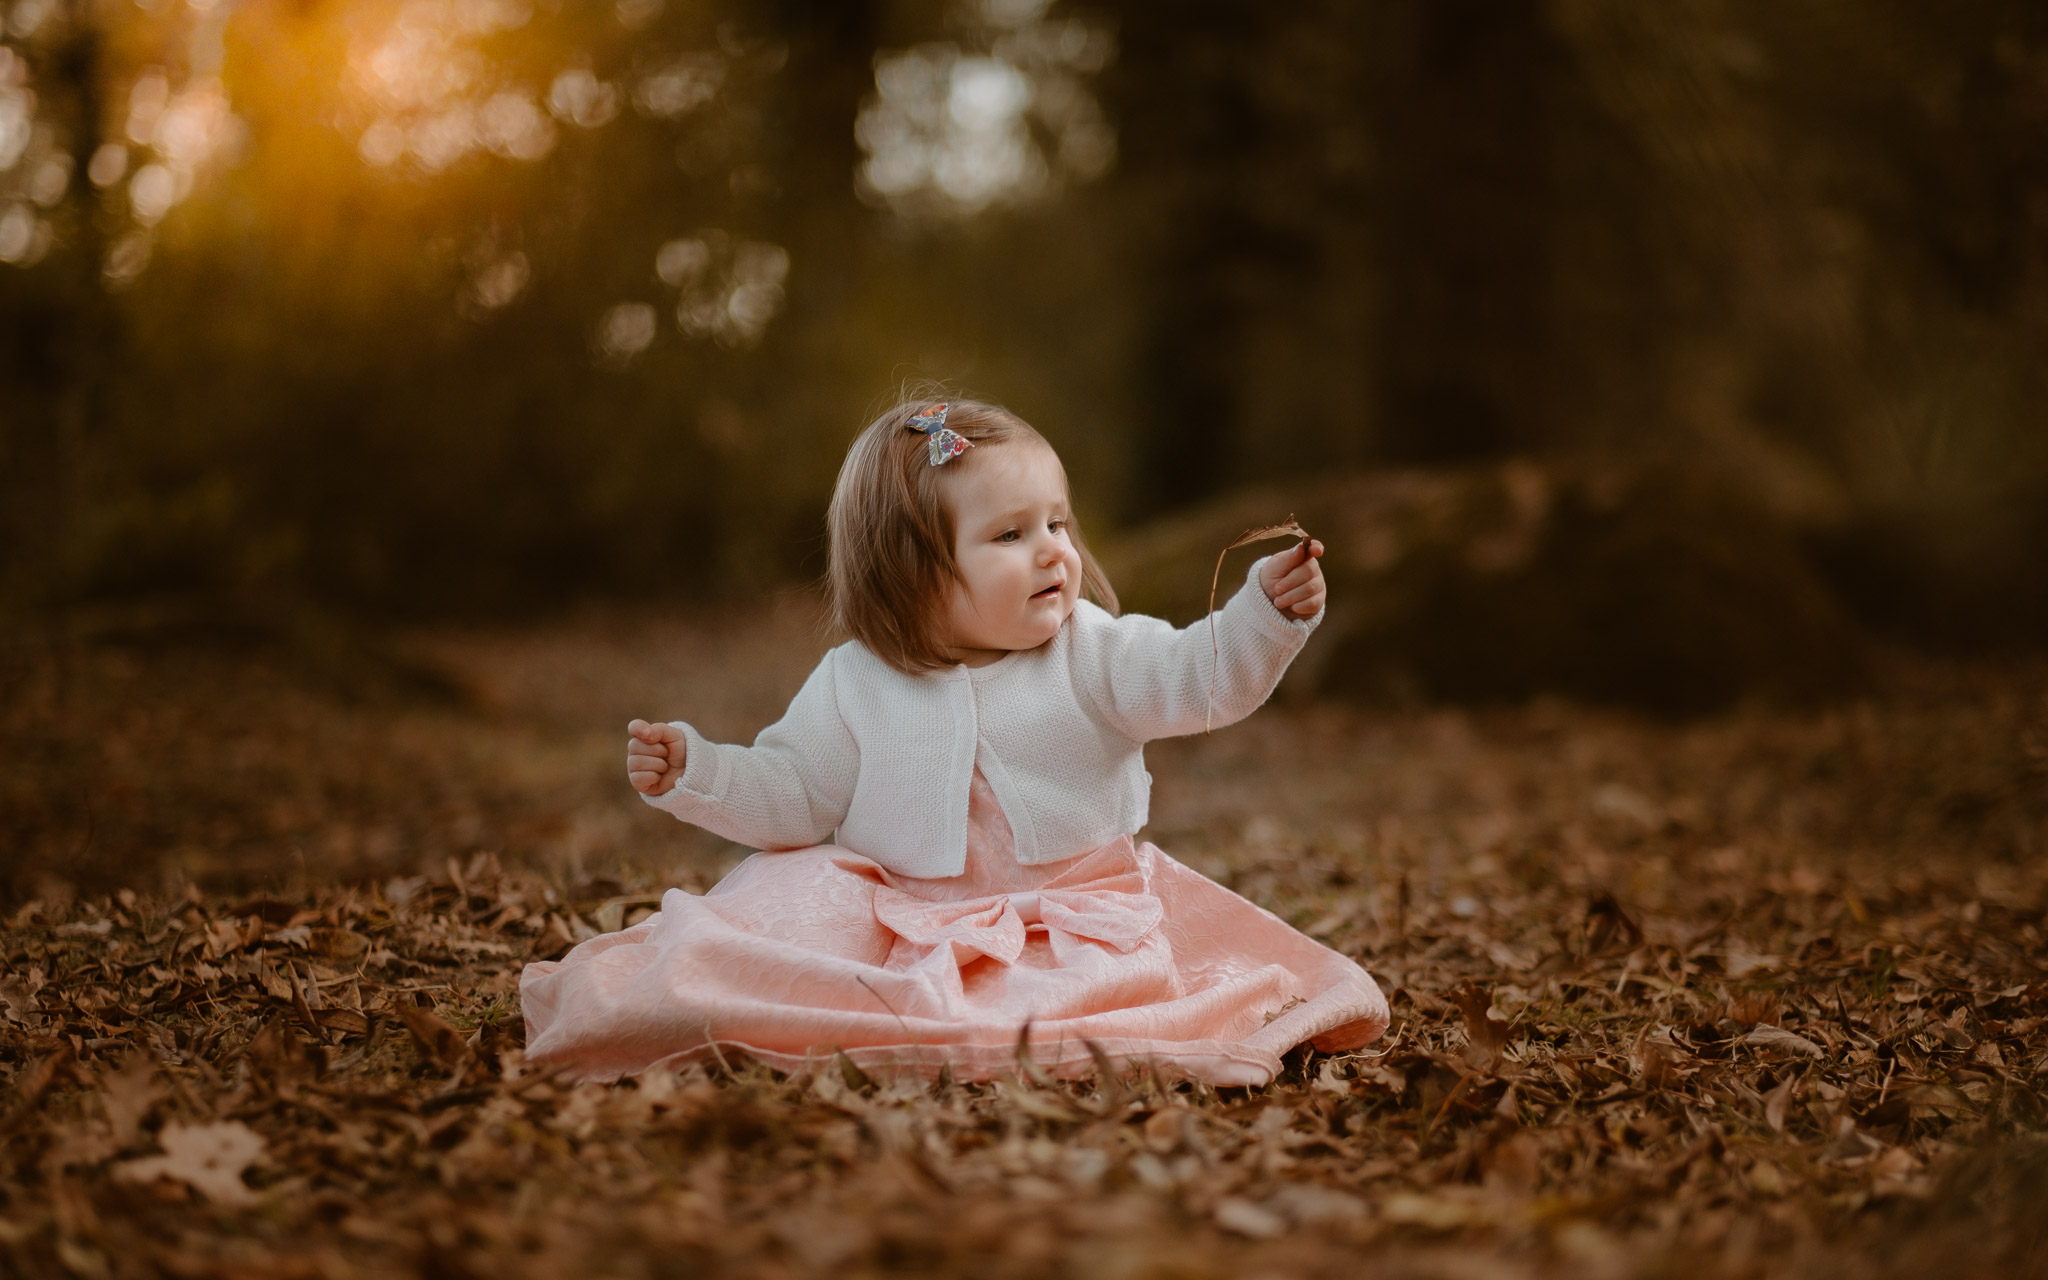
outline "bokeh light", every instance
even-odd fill
[[[424,174],[439,173],[477,150],[527,162],[545,156],[556,143],[555,128],[529,88],[519,84],[480,48],[485,39],[526,26],[533,16],[532,7],[516,0],[406,0],[388,25],[355,40],[349,56],[353,88],[362,96],[372,117],[359,134],[358,152],[372,167],[389,168],[408,156]]]
[[[0,171],[9,170],[18,163],[29,146],[33,133],[36,101],[34,93],[26,86],[27,70],[25,63],[9,49],[0,46]]]
[[[95,187],[113,194],[126,178],[125,207],[137,230],[117,236],[102,266],[103,279],[116,288],[133,282],[148,264],[150,232],[178,205],[191,197],[203,175],[239,158],[247,140],[246,125],[234,112],[225,84],[216,73],[194,73],[174,89],[168,70],[154,65],[139,69],[127,89],[120,133],[124,141],[109,141],[98,148],[88,162],[87,175]],[[210,32],[216,41],[225,14],[209,18],[203,9],[201,33]],[[65,185],[69,186],[70,164],[66,156]],[[215,58],[193,59],[202,66]]]
[[[783,283],[790,269],[790,256],[784,248],[771,243],[731,239],[723,230],[707,229],[692,237],[669,241],[655,254],[656,277],[679,291],[674,311],[678,328],[688,336],[711,339],[725,346],[747,346],[759,341],[783,304]]]
[[[587,129],[599,128],[610,122],[618,114],[620,95],[614,86],[599,79],[587,69],[575,68],[559,74],[550,87],[547,99],[548,109],[559,119]]]
[[[7,33],[19,39],[25,40],[33,38],[43,29],[46,22],[57,15],[57,0],[16,0],[6,22]]]
[[[466,297],[479,311],[492,311],[508,305],[523,291],[531,277],[530,264],[524,252],[513,251],[489,259],[473,273]]]
[[[31,85],[27,61],[5,45],[0,45],[0,263],[25,267],[42,260],[53,242],[53,228],[38,212],[60,202],[69,185],[73,157],[59,149],[56,131],[38,118],[38,97]],[[40,10],[33,11],[25,23],[21,17],[23,5],[18,4],[6,30],[24,37],[43,24]]]
[[[597,327],[593,340],[594,350],[601,359],[611,364],[624,364],[642,353],[653,343],[659,325],[655,307],[645,303],[628,301],[616,304],[605,312]]]
[[[988,48],[979,54],[946,41],[876,55],[874,94],[862,105],[855,134],[867,157],[858,172],[858,188],[866,198],[901,212],[969,216],[992,206],[1030,202],[1070,183],[1099,178],[1114,161],[1114,137],[1089,83],[1114,56],[1110,32],[1081,18],[1048,19],[1044,0],[986,0],[970,13]]]
[[[724,63],[716,55],[699,53],[684,56],[642,77],[634,89],[635,107],[645,115],[666,120],[677,120],[713,101],[726,75]]]

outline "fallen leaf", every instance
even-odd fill
[[[1467,1056],[1472,1065],[1482,1070],[1494,1070],[1511,1035],[1511,1025],[1494,1005],[1491,992],[1483,986],[1467,982],[1452,991],[1452,998],[1462,1013],[1468,1040]]]
[[[1601,891],[1590,900],[1586,913],[1587,947],[1592,954],[1601,955],[1633,950],[1642,944],[1643,934],[1639,925],[1610,892]]]
[[[453,1067],[466,1060],[469,1054],[462,1034],[429,1008],[401,1001],[394,1004],[393,1008],[423,1054],[442,1067]],[[310,1011],[302,1015],[310,1020]]]
[[[1177,1108],[1168,1108],[1157,1111],[1146,1120],[1143,1126],[1143,1136],[1146,1147],[1157,1155],[1168,1155],[1177,1150],[1185,1139],[1187,1113]]]
[[[1822,1161],[1837,1163],[1855,1161],[1884,1151],[1884,1144],[1856,1127],[1852,1117],[1842,1116],[1835,1137],[1821,1157]]]
[[[1789,1075],[1764,1097],[1766,1122],[1772,1132],[1781,1134],[1785,1131],[1786,1113],[1797,1078]]]
[[[101,1105],[111,1127],[111,1135],[116,1150],[130,1146],[139,1141],[141,1124],[166,1093],[158,1082],[156,1066],[142,1050],[133,1050],[124,1056],[119,1067],[102,1071],[99,1078],[99,1093]]]
[[[1267,1209],[1276,1212],[1296,1226],[1312,1226],[1323,1223],[1361,1220],[1369,1216],[1368,1203],[1360,1196],[1311,1183],[1289,1182],[1276,1187],[1263,1205]]]
[[[242,1173],[262,1155],[266,1145],[262,1136],[236,1120],[212,1124],[193,1126],[168,1123],[157,1137],[164,1155],[131,1160],[116,1166],[113,1175],[124,1182],[147,1183],[161,1177],[184,1183],[219,1205],[242,1208],[255,1203],[256,1196],[242,1180]]]
[[[27,1017],[37,1011],[39,1006],[27,983],[20,975],[11,973],[0,978],[0,1009],[11,1022],[24,1023]]]
[[[1775,1052],[1798,1054],[1818,1059],[1826,1057],[1824,1049],[1811,1041],[1775,1026],[1764,1025],[1754,1028],[1744,1038],[1744,1043]]]
[[[1286,1233],[1289,1224],[1279,1214],[1245,1199],[1225,1196],[1219,1199],[1214,1206],[1213,1216],[1219,1227],[1225,1230],[1254,1239],[1274,1239]]]
[[[13,1083],[16,1095],[14,1105],[0,1117],[0,1135],[16,1132],[32,1119],[46,1094],[73,1070],[75,1063],[75,1051],[71,1045],[65,1044],[57,1052],[45,1055],[17,1075]]]
[[[1389,1223],[1417,1226],[1432,1230],[1445,1231],[1485,1221],[1485,1216],[1478,1207],[1466,1201],[1444,1197],[1402,1192],[1389,1196],[1380,1205],[1381,1214]]]
[[[366,937],[353,931],[330,928],[318,928],[310,931],[310,946],[315,953],[333,961],[352,962],[365,955],[370,949],[370,942]]]

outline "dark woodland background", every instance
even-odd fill
[[[819,574],[822,508],[846,440],[907,377],[935,377],[1018,409],[1061,446],[1084,514],[1137,606],[1192,612],[1215,539],[1296,511],[1331,542],[1341,605],[1320,686],[1372,698],[1518,698],[1545,691],[1689,713],[1754,692],[1803,699],[1856,687],[1873,644],[1947,653],[2026,648],[2048,634],[2048,437],[2041,425],[2048,309],[2048,10],[2028,1],[1382,0],[1374,4],[836,0],[828,4],[445,0],[257,5],[11,0],[0,81],[0,599],[11,625],[87,636],[225,629],[303,637],[398,620],[546,617],[594,599],[742,600]]]
[[[2048,430],[2048,3],[1991,0],[0,0],[0,1275],[109,1277],[1040,1275],[1079,1277],[1387,1276],[2048,1277]],[[1127,608],[1198,618],[1219,547],[1292,512],[1329,545],[1330,611],[1266,710],[1231,731],[1156,743],[1146,840],[1370,968],[1397,1022],[1363,1054],[1292,1053],[1269,1088],[1207,1090],[1148,1074],[1056,1084],[1031,1065],[991,1087],[713,1062],[604,1087],[552,1079],[522,1061],[521,967],[647,919],[667,889],[705,890],[750,851],[647,810],[619,775],[626,720],[676,717],[738,742],[777,716],[819,655],[824,506],[847,441],[910,380],[1008,403],[1052,438]]]

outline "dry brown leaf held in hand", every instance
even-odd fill
[[[1212,663],[1205,722],[1205,734],[1213,728],[1213,705],[1217,670],[1220,660],[1220,653],[1215,630],[1215,603],[1222,565],[1229,551],[1257,542],[1280,537],[1296,537],[1304,544],[1312,540],[1312,536],[1296,522],[1295,516],[1291,513],[1285,522],[1247,530],[1219,553],[1212,576],[1212,583],[1208,603],[1208,619],[1212,642]]]
[[[259,1134],[236,1120],[190,1127],[170,1122],[158,1137],[165,1154],[126,1162],[116,1167],[116,1178],[143,1184],[164,1176],[191,1186],[216,1204],[242,1208],[255,1202],[254,1194],[240,1177],[264,1152],[265,1141]]]

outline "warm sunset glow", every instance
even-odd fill
[[[15,0],[0,16],[0,264],[31,266],[63,242],[65,221],[52,213],[76,191],[85,191],[106,234],[99,268],[108,287],[125,289],[143,278],[174,242],[198,244],[257,217],[310,263],[345,256],[355,283],[417,276],[426,226],[438,245],[452,239],[459,266],[447,283],[449,306],[480,323],[514,305],[559,264],[524,238],[524,216],[567,190],[548,165],[569,144],[587,151],[625,116],[679,129],[729,91],[746,46],[723,36],[710,48],[664,42],[651,29],[663,12],[662,0],[628,0],[590,14],[537,9],[529,0],[379,0],[290,8],[189,0],[114,10],[103,71],[109,118],[90,155],[76,156],[36,90],[37,68],[70,20],[36,0]],[[664,227],[649,240],[650,284],[672,291],[667,299],[624,300],[595,320],[593,347],[604,362],[631,360],[653,344],[666,319],[682,337],[736,348],[757,343],[781,308],[790,259],[786,249],[713,228]],[[782,54],[755,55],[752,75],[773,74]]]
[[[373,115],[358,137],[360,154],[373,167],[387,167],[407,158],[428,173],[442,171],[476,150],[510,159],[533,161],[545,156],[555,145],[556,131],[530,87],[518,84],[480,48],[481,40],[525,26],[532,16],[532,7],[514,0],[406,0],[390,23],[351,43],[348,87]]]

